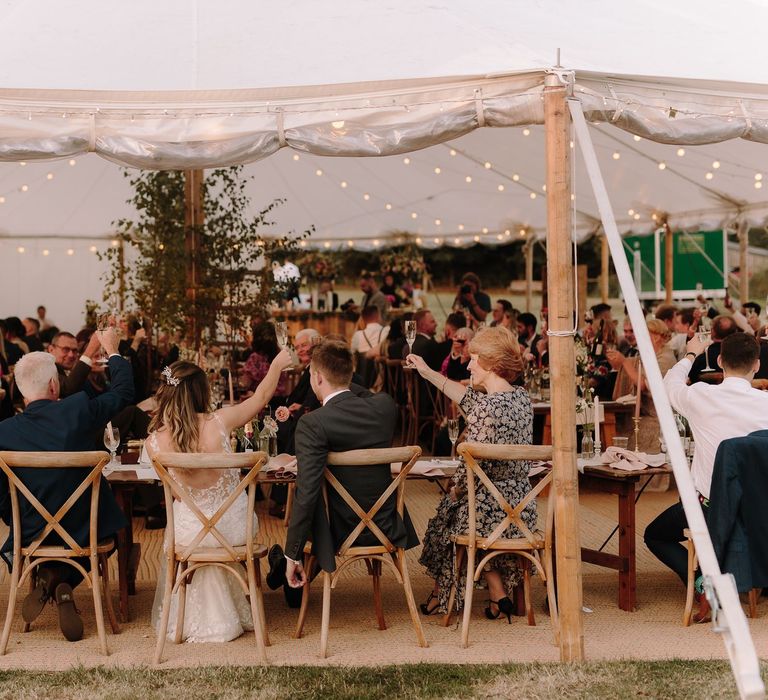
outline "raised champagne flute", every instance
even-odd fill
[[[275,326],[276,338],[278,346],[283,350],[290,350],[289,343],[289,339],[288,326],[287,322],[281,321],[276,321]],[[290,371],[292,367],[287,367],[282,370],[283,372]]]
[[[459,420],[456,418],[449,418],[447,422],[448,436],[450,441],[452,445],[451,453],[451,457],[454,458],[455,456],[455,449],[456,443],[458,439],[459,433]]]
[[[701,370],[702,373],[715,371],[710,365],[709,360],[708,349],[711,342],[711,330],[703,322],[698,331],[698,339],[704,346],[705,364],[705,368]]]
[[[110,462],[105,466],[109,469],[116,469],[120,467],[120,463],[117,459],[116,454],[117,449],[120,443],[120,438],[119,429],[113,426],[109,425],[104,429],[104,444],[110,453]]]
[[[406,320],[405,323],[405,335],[406,341],[409,347],[409,354],[412,354],[413,345],[415,341],[416,335],[416,322],[412,320]],[[405,366],[412,366],[410,362]]]

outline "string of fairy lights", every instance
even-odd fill
[[[539,185],[515,171],[509,172],[495,162],[477,157],[458,144],[441,144],[450,157],[448,161],[439,163],[429,157],[430,149],[401,157],[402,168],[415,168],[445,182],[445,189],[413,201],[404,201],[403,197],[387,196],[355,183],[348,175],[340,176],[324,163],[318,165],[317,158],[293,152],[289,161],[312,168],[316,177],[332,181],[361,212],[344,220],[323,225],[322,231],[312,241],[302,240],[299,245],[324,248],[366,246],[380,248],[410,240],[418,245],[436,246],[447,245],[460,247],[480,243],[498,244],[527,238],[535,229],[524,221],[510,222],[503,226],[470,224],[465,220],[449,220],[434,211],[434,201],[440,197],[468,191],[494,196],[525,198],[545,205],[546,184]],[[634,144],[642,141],[641,136],[633,136],[634,143],[601,129],[595,129],[611,143],[597,142],[598,150],[610,155],[609,163],[620,161],[624,155],[639,156],[657,170],[697,185],[715,194],[720,194],[714,187],[719,179],[728,178],[732,181],[750,181],[755,190],[763,189],[764,174],[741,163],[713,157],[703,148],[688,149],[678,146],[669,159],[659,159]],[[406,214],[415,230],[409,234],[392,236],[344,237],[334,233],[334,228],[372,214],[381,216]],[[3,216],[3,209],[33,192],[38,192],[67,173],[50,170],[3,189],[3,181],[9,177],[9,173],[0,179],[0,221]],[[16,253],[23,255],[34,251],[45,257],[62,251],[68,256],[76,255],[76,247],[58,248],[43,242],[31,246],[27,243],[15,246]],[[648,206],[627,209],[627,218],[619,217],[619,222],[630,225],[648,218],[649,227],[661,217],[658,211]],[[92,243],[87,247],[90,253],[99,252],[99,245]],[[525,137],[531,136],[532,128],[525,127],[519,131]],[[111,238],[100,243],[101,247],[118,244]],[[65,162],[74,169],[77,159],[72,158]],[[386,182],[390,190],[396,190],[396,183]],[[19,161],[19,168],[27,167],[27,161]],[[403,228],[383,225],[384,230]],[[0,239],[0,245],[6,245],[9,239]]]

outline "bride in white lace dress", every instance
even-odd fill
[[[291,364],[291,355],[282,350],[272,362],[265,378],[250,398],[237,405],[209,412],[210,390],[205,372],[191,362],[177,361],[165,370],[156,396],[158,409],[150,426],[150,433],[145,445],[148,459],[158,452],[181,452],[226,453],[231,451],[229,437],[231,431],[254,418],[271,398],[277,386],[281,370]],[[182,638],[190,642],[225,642],[239,637],[244,631],[253,629],[250,608],[244,593],[233,576],[218,567],[204,567],[195,572],[187,588]],[[174,478],[188,490],[198,508],[208,517],[212,516],[240,481],[239,470],[175,470],[170,470]],[[247,513],[247,494],[242,492],[215,527],[234,546],[245,544]],[[177,544],[189,544],[201,529],[200,522],[184,503],[174,501],[174,536]],[[158,631],[163,598],[165,567],[161,566],[152,614],[152,626]],[[171,601],[167,638],[175,637],[177,598],[175,594]],[[209,532],[199,546],[219,547],[219,543]]]

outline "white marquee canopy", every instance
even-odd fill
[[[544,79],[561,49],[561,62],[574,76],[574,96],[583,102],[622,231],[650,232],[654,214],[666,212],[673,227],[732,228],[741,220],[764,226],[768,213],[766,147],[768,140],[768,66],[758,60],[768,13],[765,2],[740,0],[724,10],[715,0],[670,3],[653,0],[629,5],[596,0],[581,3],[437,0],[428,4],[398,0],[320,4],[304,0],[285,2],[138,1],[128,4],[0,0],[0,275],[12,264],[18,281],[56,259],[85,256],[91,246],[111,237],[113,220],[132,214],[125,201],[131,192],[118,167],[189,168],[245,163],[256,208],[282,196],[287,203],[276,211],[276,232],[315,226],[314,245],[374,247],[393,241],[392,231],[409,231],[424,246],[498,243],[529,235],[544,236],[545,216],[542,94]],[[598,229],[597,207],[576,158],[574,221],[581,238]],[[22,246],[29,262],[9,264]]]

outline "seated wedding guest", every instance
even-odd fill
[[[518,315],[517,322],[517,338],[522,350],[527,351],[533,354],[537,344],[541,337],[536,333],[537,321],[536,317],[532,313],[524,312]]]
[[[120,328],[123,335],[119,348],[121,355],[129,360],[133,370],[135,396],[137,404],[150,396],[151,362],[147,350],[149,340],[142,324],[135,316],[130,316],[126,319],[121,319]]]
[[[411,352],[425,358],[424,359],[432,369],[439,371],[444,358],[440,357],[440,347],[434,337],[437,326],[437,324],[432,312],[427,309],[421,309],[414,313],[413,319],[416,323],[416,335]],[[404,349],[404,353],[407,355],[409,351],[407,344]]]
[[[240,379],[241,387],[246,391],[253,391],[264,379],[269,370],[271,363],[279,352],[274,324],[266,321],[254,326],[251,343],[251,353],[243,367]],[[277,387],[273,393],[275,397],[286,397],[288,393],[288,373],[282,373],[279,379]]]
[[[80,355],[77,340],[70,332],[59,332],[48,347],[48,352],[53,355],[59,376],[60,392],[60,397],[63,398],[82,390],[86,384],[93,365],[93,361],[102,346],[96,333],[92,334],[82,355]]]
[[[298,463],[295,498],[285,545],[286,567],[285,576],[290,586],[298,588],[304,585],[306,578],[302,562],[305,542],[311,540],[313,553],[324,571],[333,572],[336,568],[335,551],[361,520],[332,489],[328,489],[329,509],[327,515],[322,495],[328,453],[360,449],[387,448],[391,446],[397,419],[397,410],[393,399],[385,393],[373,394],[352,386],[352,355],[345,344],[325,340],[313,350],[310,366],[311,388],[323,406],[301,417],[296,430],[296,455]],[[353,468],[331,468],[332,472],[364,510],[369,510],[392,482],[390,464]],[[396,498],[394,493],[374,517],[374,522],[396,547],[412,548],[419,543],[407,511],[401,520],[396,508]],[[365,529],[353,544],[360,546],[378,545],[379,541],[369,529]]]
[[[469,344],[474,336],[474,332],[470,329],[465,327],[457,330],[454,335],[452,341],[452,348],[449,354],[443,362],[441,369],[441,374],[454,381],[467,383],[470,377],[470,372],[468,368],[470,360]]]
[[[11,394],[11,388],[8,380],[9,370],[5,349],[4,334],[0,328],[0,421],[12,416],[14,413],[14,409]]]
[[[754,337],[744,333],[733,333],[723,339],[716,363],[724,371],[724,381],[717,386],[701,382],[687,386],[686,381],[692,366],[705,347],[696,335],[688,344],[686,355],[665,376],[664,385],[673,408],[687,419],[695,445],[691,474],[705,517],[707,518],[713,469],[716,452],[721,441],[735,437],[745,436],[755,431],[768,429],[768,393],[753,388],[749,385],[759,367],[760,346]],[[685,538],[683,531],[688,527],[682,504],[676,503],[663,512],[646,528],[644,538],[649,550],[680,577],[683,585],[687,585],[687,550],[683,544]],[[709,607],[698,580],[696,597],[700,607],[693,619],[697,622],[704,622],[709,616]]]
[[[670,332],[670,336],[669,345],[675,356],[676,361],[682,358],[685,352],[685,346],[687,342],[687,335],[677,331],[680,314],[678,307],[673,304],[660,304],[655,311],[655,318],[664,322]]]
[[[466,417],[467,441],[501,444],[532,444],[533,410],[526,389],[512,384],[523,371],[523,363],[518,343],[511,332],[503,328],[484,328],[477,332],[469,344],[471,359],[469,367],[474,387],[482,387],[486,393],[450,380],[431,370],[420,357],[412,355],[408,357],[423,377],[459,405]],[[466,468],[462,461],[453,477],[451,490],[441,499],[436,514],[428,524],[420,561],[435,582],[428,599],[421,607],[423,614],[446,613],[451,587],[456,584],[456,609],[462,608],[465,586],[463,572],[457,581],[454,563],[454,549],[451,536],[468,532],[469,513],[467,497]],[[521,571],[516,556],[500,556],[491,560],[483,576],[489,592],[489,604],[484,613],[490,619],[497,619],[501,613],[509,619],[513,612],[512,591],[521,579]],[[528,477],[529,461],[481,461],[481,467],[513,508],[531,489]],[[477,501],[477,533],[479,537],[488,536],[503,519],[504,513],[479,482]],[[522,512],[522,519],[530,529],[535,529],[537,518],[535,503]],[[510,527],[503,536],[512,538],[521,536],[515,527]]]
[[[656,410],[644,372],[640,385],[641,397],[640,417],[637,450],[655,454],[659,452],[660,445],[659,441],[660,429]],[[635,393],[637,389],[639,356],[626,357],[617,350],[607,350],[606,355],[612,367],[618,370],[612,396],[607,396],[608,400]],[[675,363],[674,353],[668,344],[670,332],[666,324],[658,319],[648,319],[646,323],[661,374],[665,376]],[[629,437],[630,445],[634,449],[634,425],[628,416],[622,416],[617,423],[617,435]]]
[[[689,341],[693,336],[697,329],[697,322],[698,316],[695,307],[684,307],[676,318],[676,323],[675,332],[684,334]]]
[[[472,272],[467,272],[462,276],[459,289],[453,304],[453,310],[464,313],[467,317],[468,321],[473,327],[480,323],[485,322],[488,315],[491,311],[491,303],[490,298],[486,293],[481,291],[481,284],[479,276]]]
[[[455,334],[458,329],[467,327],[467,321],[464,314],[457,312],[452,312],[447,316],[444,326],[444,339],[440,343],[439,341],[435,350],[435,355],[440,361],[440,367],[451,352],[453,339]]]
[[[492,327],[502,325],[503,318],[506,313],[511,314],[513,311],[513,306],[507,299],[498,299],[495,304],[492,311],[492,321],[490,325]]]
[[[161,452],[204,453],[231,453],[229,437],[232,431],[257,417],[273,396],[283,368],[290,366],[292,359],[288,350],[282,350],[274,358],[267,373],[251,397],[240,403],[210,412],[211,391],[206,372],[191,362],[179,361],[164,369],[156,396],[158,409],[152,421],[146,445],[146,460]],[[250,606],[242,589],[236,580],[217,566],[199,569],[187,586],[182,637],[187,642],[225,642],[237,638],[246,630],[252,629]],[[171,470],[172,476],[188,490],[196,506],[210,519],[241,481],[239,470],[180,470]],[[247,493],[242,491],[215,526],[232,546],[244,546],[247,517],[257,518],[253,512],[249,514]],[[173,505],[175,542],[178,547],[190,544],[201,529],[200,521],[185,503],[176,500]],[[157,630],[161,616],[165,579],[160,575],[152,611],[152,625]],[[178,593],[172,597],[167,635],[172,640],[176,634]],[[217,547],[222,546],[210,532],[200,543],[199,547]]]
[[[383,341],[381,354],[391,360],[398,360],[403,358],[404,354],[404,350],[407,346],[404,330],[404,326],[405,322],[413,319],[413,312],[407,312],[399,318],[393,319],[389,327],[389,332],[387,336]]]
[[[511,331],[517,337],[517,326],[518,312],[513,308],[503,312],[501,320],[497,325],[506,328]]]
[[[693,384],[702,381],[707,381],[708,375],[714,374],[718,380],[721,375],[717,359],[720,353],[722,341],[727,337],[740,331],[734,320],[731,316],[720,315],[713,319],[711,325],[711,344],[704,349],[703,353],[696,357],[689,372],[689,383]],[[707,362],[709,366],[709,372],[707,368]]]
[[[623,337],[619,340],[617,348],[624,357],[633,357],[638,354],[637,341],[630,319],[626,316],[623,323]],[[618,369],[619,367],[611,363],[612,369]]]
[[[156,350],[158,366],[167,366],[176,362],[179,358],[179,343],[181,339],[179,331],[171,334],[166,331],[162,331],[158,334]]]
[[[23,340],[27,345],[30,351],[43,351],[44,347],[40,337],[40,325],[38,320],[27,317],[22,322],[25,332]]]
[[[24,332],[24,328],[21,320],[17,317],[7,317],[4,322],[4,327],[6,347],[6,352],[9,364],[12,366],[25,354],[29,352],[29,348],[23,340]]]
[[[386,326],[381,326],[379,309],[373,305],[362,310],[361,320],[365,327],[356,331],[352,336],[350,348],[355,360],[355,370],[362,381],[362,386],[369,389],[377,386],[374,390],[378,391],[381,387],[379,367],[377,360],[381,353],[382,342],[386,340],[390,329]]]
[[[94,435],[101,436],[106,423],[133,398],[133,384],[130,365],[117,353],[118,343],[115,330],[99,333],[99,339],[109,358],[109,367],[112,379],[110,389],[95,398],[81,391],[59,401],[59,380],[54,358],[50,353],[30,352],[16,365],[16,380],[24,399],[25,411],[0,423],[0,450],[23,451],[87,451],[99,448],[94,442]],[[82,579],[81,573],[69,565],[53,562],[39,565],[37,586],[25,599],[22,608],[24,622],[32,622],[40,613],[48,600],[56,601],[62,633],[70,642],[82,638],[83,623],[75,607],[72,590]],[[50,513],[56,513],[89,473],[89,469],[19,469],[15,471],[32,493]],[[127,524],[106,481],[102,480],[99,499],[98,541],[111,538]],[[86,491],[62,519],[62,525],[81,546],[88,546],[90,534],[90,492]],[[22,519],[22,545],[29,545],[42,531],[46,523],[36,510],[27,508]],[[7,479],[0,480],[0,517],[10,524],[11,510]],[[13,548],[12,531],[0,550],[6,560]],[[51,543],[61,543],[58,535],[51,534],[46,539]],[[89,558],[76,559],[87,570],[90,566]]]

